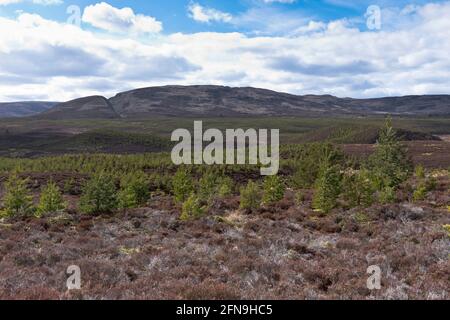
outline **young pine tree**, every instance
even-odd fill
[[[324,159],[329,159],[334,164],[342,163],[344,159],[344,155],[341,150],[340,150],[330,143],[308,143],[296,147],[292,152],[291,157],[295,162],[291,164],[294,171],[290,179],[291,181],[291,185],[296,188],[308,188],[312,187],[320,174],[321,164]]]
[[[396,198],[396,192],[394,187],[386,186],[381,190],[380,190],[378,194],[378,198],[379,202],[383,204],[387,204],[395,202]]]
[[[369,171],[365,169],[361,169],[360,171],[345,175],[342,182],[343,196],[348,203],[350,207],[362,206],[367,207],[373,203],[374,199],[375,190]]]
[[[243,209],[249,210],[256,209],[260,207],[261,201],[260,189],[258,185],[254,182],[250,180],[246,186],[241,188],[240,193],[240,208]]]
[[[369,158],[369,168],[373,175],[375,185],[379,191],[388,190],[391,188],[395,189],[403,182],[407,179],[412,169],[411,161],[408,157],[404,146],[400,143],[392,126],[390,117],[386,122],[384,127],[380,132],[375,151]]]
[[[182,203],[187,200],[187,199],[191,194],[194,190],[191,176],[187,170],[183,168],[179,168],[174,176],[172,181],[172,185],[174,197],[177,202]]]
[[[82,212],[87,213],[108,213],[117,208],[117,200],[116,189],[113,178],[109,175],[104,172],[102,172],[94,175],[87,183],[84,187],[82,195],[80,199],[80,208]]]
[[[341,185],[341,175],[337,167],[331,164],[329,160],[326,160],[322,163],[318,179],[316,181],[315,186],[315,190],[313,200],[313,208],[316,210],[327,213],[337,205],[337,200],[340,193]]]
[[[426,175],[425,176],[425,171],[424,166],[419,164],[419,165],[415,167],[415,171],[414,174],[417,179],[425,179]]]
[[[420,175],[416,173],[416,176],[418,179],[417,185],[413,193],[413,201],[420,201],[425,200],[426,196],[427,196],[428,192],[435,190],[437,183],[436,179],[432,176],[426,177],[426,174]]]
[[[193,193],[186,199],[182,206],[182,213],[179,220],[186,221],[199,218],[203,215],[205,211],[204,207],[201,206],[201,202],[200,198]]]
[[[128,208],[135,208],[146,203],[149,198],[149,181],[147,175],[141,171],[126,174],[121,180],[121,188],[118,194],[118,202],[119,208],[123,209]]]
[[[202,177],[199,182],[199,186],[198,195],[200,199],[205,201],[209,203],[217,193],[218,191],[220,178],[217,173],[211,170],[208,170]]]
[[[58,186],[51,180],[42,190],[41,192],[39,204],[37,208],[36,215],[39,217],[44,214],[56,212],[60,211],[65,209],[67,205],[64,201],[62,195]]]
[[[219,196],[223,198],[224,197],[230,196],[233,192],[233,187],[234,183],[232,179],[229,177],[223,177],[220,181],[218,192]]]
[[[283,199],[285,191],[285,186],[282,181],[277,175],[272,175],[274,176],[269,176],[265,178],[263,186],[263,195],[262,202],[267,205],[269,205],[277,202]]]
[[[32,213],[34,209],[33,206],[33,199],[27,187],[28,179],[22,179],[18,176],[17,172],[10,173],[10,175],[5,185],[6,192],[3,200],[5,209],[4,212],[6,216],[10,216],[27,215]]]

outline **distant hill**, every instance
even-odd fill
[[[91,96],[73,100],[68,102],[57,104],[52,108],[43,112],[37,116],[38,118],[53,119],[107,119],[120,117],[116,113],[109,100],[101,96]]]
[[[419,96],[390,97],[370,99],[344,99],[347,106],[353,109],[356,109],[365,113],[375,112],[376,113],[383,113],[402,114],[406,115],[410,114],[415,115],[450,115],[450,95],[423,95]]]
[[[366,99],[339,98],[329,95],[307,95],[301,96],[250,87],[236,88],[217,86],[163,86],[138,89],[118,94],[110,100],[117,113],[124,117],[139,117],[153,115],[182,116],[265,116],[319,116],[342,115],[366,115],[387,114],[414,115],[450,115],[450,95],[443,95],[413,96]]]
[[[4,103],[0,103],[0,118],[17,117],[22,117],[35,115],[47,110],[58,104],[57,102],[47,102],[32,101],[28,102],[18,102]]]
[[[450,116],[450,95],[435,95],[392,97],[369,99],[340,98],[329,95],[295,95],[268,90],[248,87],[237,88],[218,86],[202,85],[204,86],[167,86],[143,88],[120,93],[109,99],[99,96],[86,97],[59,104],[40,114],[38,118],[53,119],[77,119],[96,118],[101,119],[124,118],[146,118],[156,116],[199,117],[268,116],[303,116],[307,117],[336,116],[370,116],[384,114],[411,116]]]

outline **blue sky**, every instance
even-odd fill
[[[398,0],[394,1],[378,0],[347,1],[343,0],[149,0],[118,1],[16,0],[0,0],[0,101],[25,100],[66,100],[89,94],[113,95],[117,92],[138,87],[171,84],[210,84],[260,87],[298,94],[331,94],[339,96],[370,97],[416,94],[450,93],[450,1]],[[68,7],[75,5],[79,10],[79,25],[73,11],[67,14]]]
[[[258,30],[258,24],[248,24],[242,23],[238,24],[218,22],[203,23],[196,21],[189,16],[189,7],[193,4],[198,4],[205,8],[217,10],[231,15],[236,18],[243,17],[251,12],[260,13],[260,18],[264,20],[264,13],[276,14],[281,17],[285,16],[290,19],[298,19],[299,24],[305,19],[312,19],[326,22],[341,19],[361,19],[369,5],[378,5],[385,8],[390,7],[402,7],[408,5],[422,5],[431,1],[417,0],[397,0],[393,1],[381,0],[359,0],[355,1],[339,0],[226,0],[222,1],[214,0],[200,0],[196,1],[184,0],[131,0],[127,1],[111,0],[108,3],[117,8],[130,7],[138,14],[142,14],[154,17],[163,23],[165,34],[177,32],[189,33],[210,31],[217,32],[243,32],[251,35]],[[3,0],[13,2],[7,5],[0,5],[0,16],[11,17],[16,16],[18,10],[36,13],[45,18],[62,22],[67,19],[66,9],[70,5],[77,5],[82,9],[90,5],[96,4],[101,1],[79,0],[66,1],[60,0],[48,0],[50,4],[42,5],[47,0],[37,0],[37,4],[31,0]],[[364,30],[366,24],[362,23],[358,26]],[[437,0],[435,2],[446,2]]]

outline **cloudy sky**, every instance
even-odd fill
[[[173,84],[212,84],[234,86],[252,86],[299,94],[332,94],[337,96],[370,97],[416,94],[450,94],[450,1],[324,0],[140,0],[131,1],[49,0],[0,0],[0,101],[35,100],[63,101],[82,96],[100,94],[109,97],[120,91],[147,86]]]

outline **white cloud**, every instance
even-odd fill
[[[304,34],[313,33],[321,31],[325,31],[327,28],[327,24],[323,22],[317,21],[311,21],[306,25],[304,25],[295,29],[292,33],[294,35],[299,35]]]
[[[300,11],[290,11],[282,10],[270,7],[254,7],[232,18],[231,24],[239,28],[246,30],[250,30],[250,33],[256,35],[285,35],[292,32],[297,29],[304,26],[309,23],[311,17],[304,16]]]
[[[188,7],[189,16],[196,21],[207,23],[214,21],[219,22],[230,22],[233,18],[231,14],[224,12],[211,8],[206,8],[197,3],[191,3]]]
[[[127,7],[120,9],[116,8],[105,2],[87,6],[84,10],[82,21],[100,29],[112,32],[125,33],[145,34],[146,33],[157,33],[162,31],[162,23],[153,17],[147,16],[140,14],[135,14],[133,10]]]
[[[276,36],[250,36],[239,33],[206,33],[161,35],[149,41],[126,37],[112,37],[66,24],[47,20],[37,15],[22,13],[16,19],[0,17],[0,30],[14,30],[14,32],[0,32],[0,60],[8,63],[0,63],[0,101],[12,100],[16,97],[32,99],[66,100],[86,95],[99,94],[109,96],[123,90],[146,86],[172,84],[216,84],[236,86],[253,86],[300,94],[332,94],[340,96],[367,97],[415,94],[450,93],[450,44],[449,40],[450,20],[450,2],[442,4],[431,4],[404,11],[401,21],[375,32],[361,31],[344,20],[327,23],[317,21],[304,23],[304,27],[287,34]]]

